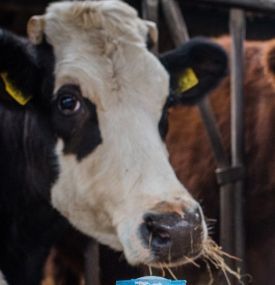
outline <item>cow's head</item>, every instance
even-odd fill
[[[222,75],[226,66],[225,54],[216,46],[203,40],[192,41],[174,52],[164,55],[161,59],[166,69],[146,47],[148,38],[156,42],[157,32],[155,26],[150,22],[139,19],[136,11],[124,3],[116,1],[87,2],[63,2],[50,5],[43,16],[34,17],[30,20],[28,28],[33,50],[36,54],[33,58],[28,51],[21,52],[16,64],[22,69],[27,66],[29,71],[19,76],[10,70],[10,77],[20,89],[35,93],[31,103],[37,108],[49,114],[54,134],[57,138],[56,152],[59,175],[51,190],[51,204],[60,212],[78,229],[84,233],[117,250],[122,250],[131,264],[144,263],[154,265],[165,263],[172,265],[186,262],[185,257],[195,257],[200,253],[207,231],[202,212],[199,205],[178,180],[169,162],[168,154],[160,132],[165,135],[162,129],[165,124],[163,112],[172,101],[181,103],[194,101],[213,87]],[[188,88],[184,82],[177,86],[177,82],[185,79],[180,76],[186,73],[186,67],[189,72],[187,76],[187,86],[192,67],[191,84]],[[167,69],[171,75],[171,85],[173,90],[169,90],[169,78]],[[30,79],[33,85],[29,86]],[[8,63],[6,67],[9,74]]]

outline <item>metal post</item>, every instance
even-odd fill
[[[225,252],[232,254],[234,254],[234,220],[234,200],[233,196],[234,190],[233,184],[229,183],[220,183],[220,244]],[[199,108],[203,123],[206,128],[207,132],[212,148],[217,165],[216,173],[218,178],[219,173],[224,172],[230,171],[231,167],[228,157],[222,144],[221,137],[211,106],[208,99],[206,98],[199,103]],[[226,258],[226,263],[230,268],[235,269],[235,263],[233,259]],[[227,282],[222,274],[220,274],[219,283],[221,285],[227,285]],[[228,276],[231,284],[234,284],[234,279],[232,276]]]
[[[204,3],[210,5],[216,5],[233,8],[242,8],[242,9],[265,12],[275,12],[275,1],[273,0],[196,0],[197,3]],[[187,2],[193,3],[196,1],[192,0],[184,0]]]
[[[161,0],[161,2],[163,9],[164,16],[173,40],[176,46],[177,46],[189,40],[189,36],[187,27],[183,17],[180,11],[180,8],[178,4],[175,0]]]
[[[85,272],[84,277],[85,281],[85,285],[99,285],[101,284],[100,279],[100,265],[99,261],[100,257],[99,252],[99,246],[98,242],[92,239],[91,239],[87,247],[85,254]]]
[[[143,0],[142,5],[142,16],[143,18],[154,22],[157,24],[158,22],[158,14],[159,0]]]
[[[231,75],[231,142],[232,164],[233,167],[243,167],[244,134],[244,105],[243,86],[244,64],[244,49],[243,45],[245,38],[245,14],[243,10],[237,9],[231,9],[230,14],[230,31],[232,39]],[[244,230],[243,205],[243,181],[239,181],[234,184],[235,192],[234,190],[235,218],[235,248],[234,253],[243,260],[242,266],[243,268],[245,263],[244,242],[245,233]]]
[[[222,143],[220,131],[219,131],[214,114],[212,110],[211,105],[208,99],[209,98],[204,98],[199,104],[199,108],[201,117],[208,134],[214,155],[218,168],[219,169],[226,169],[231,166],[230,165],[229,160]]]

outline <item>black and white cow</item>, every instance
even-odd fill
[[[123,251],[129,263],[134,264],[142,263],[157,266],[164,263],[170,266],[186,262],[185,256],[194,257],[199,255],[208,234],[200,207],[176,177],[169,163],[168,155],[161,136],[165,136],[167,107],[171,104],[192,102],[214,87],[226,70],[226,56],[220,48],[201,39],[191,41],[177,50],[162,56],[161,61],[171,75],[172,94],[168,98],[169,88],[168,73],[158,60],[145,46],[148,38],[156,42],[157,32],[154,24],[138,18],[136,11],[124,3],[117,1],[63,2],[51,4],[44,15],[32,17],[28,25],[29,40],[22,39],[4,30],[0,31],[0,248],[0,269],[4,277],[0,284],[21,285],[38,285],[41,278],[43,265],[50,248],[62,232],[72,225],[83,233],[114,249]],[[178,80],[189,82],[180,76],[186,68],[192,68],[197,80],[192,88],[182,93],[177,85]]]

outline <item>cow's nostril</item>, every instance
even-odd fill
[[[150,231],[154,228],[154,224],[155,224],[153,220],[150,216],[149,216],[145,218],[145,223],[149,231]]]
[[[171,237],[169,233],[161,230],[158,230],[152,233],[152,241],[151,241],[153,246],[167,246],[171,241]]]
[[[166,247],[171,240],[171,237],[168,230],[164,227],[166,226],[159,223],[155,220],[154,221],[153,216],[148,216],[146,217],[145,218],[145,222],[147,230],[149,234],[149,246],[163,246],[164,244]]]

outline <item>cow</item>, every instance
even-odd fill
[[[274,162],[274,132],[273,119],[275,112],[275,60],[275,40],[266,41],[245,41],[245,60],[244,87],[245,109],[244,113],[245,125],[244,137],[245,141],[244,159],[246,168],[244,201],[245,213],[245,229],[246,255],[247,265],[246,272],[252,276],[252,284],[273,284],[273,275],[275,260],[275,224],[274,220],[275,212],[274,171],[275,167]],[[183,181],[194,197],[201,200],[205,215],[210,218],[219,220],[219,191],[214,174],[216,165],[206,132],[200,117],[198,109],[183,106],[169,109],[169,130],[166,141],[172,164],[179,179]],[[230,150],[230,77],[226,76],[209,96],[222,136],[223,142],[228,154]],[[215,40],[227,51],[229,57],[231,42],[230,37],[222,37]],[[201,275],[197,272],[190,277],[194,284],[198,284]],[[217,229],[215,235],[218,240]]]
[[[157,30],[153,23],[140,19],[135,10],[123,2],[111,0],[105,1],[63,2],[50,4],[44,15],[32,16],[27,27],[29,39],[21,38],[4,30],[0,31],[0,226],[0,270],[4,281],[0,284],[19,285],[37,285],[41,281],[43,266],[51,247],[66,230],[73,228],[124,254],[129,264],[145,264],[158,267],[161,263],[169,266],[178,265],[200,255],[207,236],[207,230],[201,207],[177,178],[170,164],[164,141],[167,129],[167,111],[174,104],[193,104],[212,89],[225,74],[227,58],[222,48],[204,39],[195,39],[175,50],[161,56],[160,61],[150,51],[146,45],[157,41]]]

